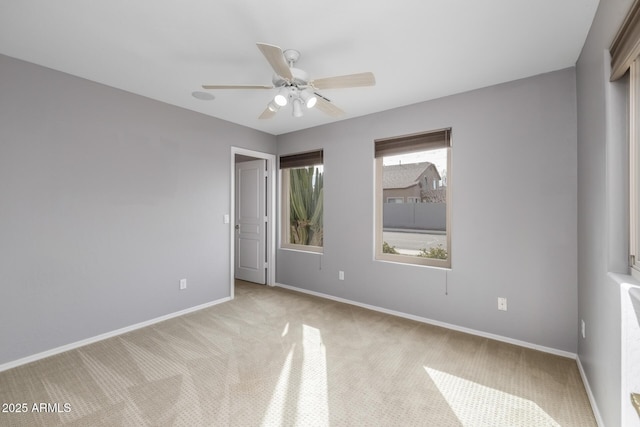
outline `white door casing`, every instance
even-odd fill
[[[266,161],[262,159],[236,163],[236,187],[237,191],[235,201],[235,278],[262,284],[266,284],[266,260],[265,256],[266,242],[266,173]]]

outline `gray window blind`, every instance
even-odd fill
[[[375,158],[405,153],[413,151],[421,151],[449,147],[451,144],[450,140],[451,128],[448,128],[439,130],[396,137],[375,140]]]
[[[323,164],[323,150],[318,150],[309,152],[287,155],[280,156],[280,169],[293,168],[305,167]]]
[[[636,0],[629,11],[610,48],[611,60],[611,81],[614,81],[622,77],[627,71],[632,63],[640,54],[640,1]]]

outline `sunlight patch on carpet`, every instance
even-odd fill
[[[322,341],[321,333],[319,329],[303,324],[303,359],[302,374],[300,388],[300,394],[298,402],[298,421],[305,425],[329,425],[328,400],[326,356],[326,349]]]
[[[459,420],[465,427],[476,426],[490,426],[494,427],[503,426],[561,426],[556,421],[534,402],[505,392],[481,385],[465,379],[424,366],[425,369]]]
[[[295,425],[316,426],[325,426],[329,424],[326,351],[319,329],[302,324],[302,348],[294,344],[287,355],[261,424],[262,426],[284,425],[293,420]],[[288,332],[289,324],[286,325],[284,334]]]
[[[262,426],[283,425],[285,418],[286,420],[285,411],[287,404],[287,395],[291,370],[292,359],[295,347],[295,344],[289,352],[279,376],[277,383],[273,392],[266,412],[262,422]]]

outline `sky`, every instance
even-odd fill
[[[423,162],[427,161],[435,164],[439,172],[447,169],[447,148],[432,150],[393,156],[385,156],[383,161],[385,165],[392,165],[401,163],[406,164]]]

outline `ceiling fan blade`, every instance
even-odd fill
[[[341,116],[345,114],[345,112],[333,104],[322,96],[317,96],[317,102],[315,107],[326,114],[332,117],[337,117]]]
[[[281,48],[277,46],[261,43],[256,44],[269,63],[277,75],[278,75],[288,80],[293,80],[293,76],[289,67],[284,57],[283,52]]]
[[[339,76],[317,79],[310,83],[317,89],[328,89],[345,88],[358,87],[371,86],[375,85],[375,76],[370,72]]]
[[[274,87],[275,86],[261,85],[202,85],[203,90],[204,89],[273,89]]]
[[[261,119],[269,119],[273,117],[276,113],[277,112],[273,111],[267,107],[263,112],[258,118]]]

